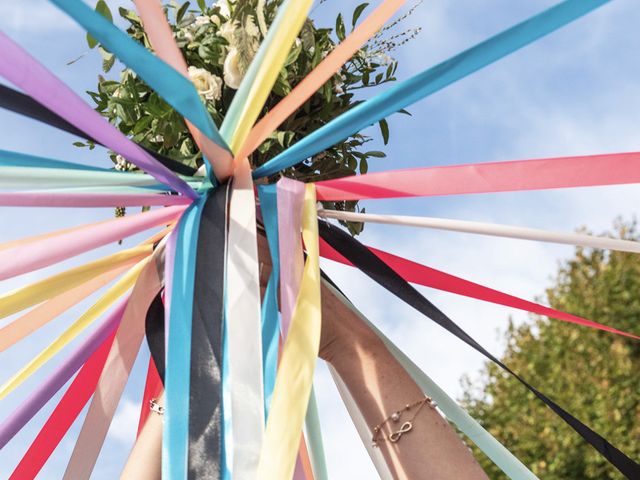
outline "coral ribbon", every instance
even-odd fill
[[[237,154],[239,158],[249,155],[274,131],[340,69],[355,52],[374,35],[379,31],[384,24],[407,0],[385,0],[369,15],[312,70],[299,84],[274,107],[252,128],[247,139]]]
[[[348,200],[436,196],[487,193],[628,184],[640,182],[640,152],[623,153],[497,162],[408,169],[374,173],[318,182],[316,186],[318,198],[322,200]]]
[[[69,258],[144,231],[153,227],[170,223],[183,212],[184,207],[169,207],[156,210],[86,225],[82,228],[41,240],[0,250],[0,280],[2,280],[33,271],[60,262]]]
[[[145,315],[151,303],[162,287],[161,272],[162,267],[161,258],[163,247],[159,246],[141,272],[131,293],[101,374],[94,394],[63,478],[70,480],[90,478],[92,472],[133,366],[145,334]]]
[[[445,61],[393,86],[380,94],[357,105],[309,135],[294,145],[255,170],[254,178],[269,176],[298,163],[339,142],[366,127],[434,93],[550,33],[609,1],[610,0],[566,0],[533,17],[478,44]]]
[[[188,78],[188,70],[186,62],[175,42],[174,37],[159,0],[135,0],[145,31],[152,45],[158,56],[186,78]],[[210,162],[216,177],[221,181],[225,180],[232,174],[232,156],[228,149],[210,139],[211,135],[204,134],[192,123],[185,116],[185,122],[195,141],[204,155]]]

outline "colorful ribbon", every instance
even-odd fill
[[[307,185],[305,191],[302,232],[307,252],[307,257],[299,294],[288,335],[284,345],[273,396],[270,415],[268,419],[258,472],[257,479],[280,479],[291,478],[294,470],[296,455],[300,442],[302,427],[309,399],[320,339],[321,321],[320,298],[320,280],[315,191],[313,185]]]
[[[640,152],[497,162],[409,169],[374,173],[319,182],[316,185],[318,198],[322,200],[348,200],[436,196],[487,193],[628,184],[640,182]]]
[[[366,127],[428,96],[502,58],[584,15],[610,0],[566,0],[551,8],[435,66],[425,70],[411,78],[397,84],[380,94],[357,105],[317,130],[255,170],[254,178],[269,176],[298,163],[335,144]]]
[[[233,479],[254,479],[264,434],[264,389],[263,385],[260,298],[254,191],[249,163],[245,157],[236,167],[233,180],[230,207],[227,258],[226,309],[225,328],[227,333],[228,351],[229,384],[231,395],[232,436],[233,442]]]
[[[0,251],[0,281],[9,278],[49,266],[80,254],[108,244],[160,225],[168,224],[177,218],[185,208],[182,207],[170,207],[86,225],[81,229],[51,237]]]
[[[158,56],[188,80],[188,69],[185,60],[175,42],[173,34],[159,0],[136,0],[135,3],[137,7],[146,33],[152,45]],[[185,117],[186,124],[196,143],[204,155],[205,159],[208,159],[218,180],[224,181],[232,174],[232,156],[224,142],[219,143],[216,139],[222,140],[217,131],[210,131],[203,133]],[[206,107],[203,105],[206,115]],[[192,86],[189,90],[193,90]]]
[[[68,87],[2,32],[0,32],[0,75],[12,82],[45,106],[76,126],[82,126],[82,130],[156,178],[162,183],[170,186],[187,197],[193,199],[198,198],[198,194],[166,167],[161,164],[136,144],[132,142],[78,96]],[[83,6],[91,11],[84,3],[80,2]]]
[[[55,193],[44,191],[34,191],[32,192],[0,192],[0,206],[23,207],[46,207],[79,208],[145,206],[161,206],[184,205],[189,204],[191,200],[183,196],[156,194],[122,194],[100,193]]]
[[[368,276],[395,295],[473,348],[515,378],[551,409],[601,454],[606,459],[622,473],[629,478],[638,478],[640,474],[640,465],[632,460],[603,437],[573,416],[527,382],[484,348],[408,283],[388,265],[371,251],[354,238],[342,231],[321,221],[320,228],[323,239]]]
[[[163,248],[162,243],[155,251],[149,262],[143,268],[131,293],[101,374],[97,386],[70,459],[62,479],[73,480],[90,477],[105,439],[144,337],[145,331],[144,318],[151,303],[162,287],[162,268],[161,257]]]
[[[373,248],[369,248],[375,255],[393,267],[406,281],[453,293],[518,309],[568,322],[625,336],[636,339],[640,339],[640,337],[593,321],[516,297],[466,280],[446,273]],[[351,264],[348,260],[332,248],[328,243],[321,239],[320,244],[321,254],[325,257],[343,263]]]

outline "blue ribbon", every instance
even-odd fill
[[[9,151],[4,150],[0,150],[0,166],[15,167],[55,168],[64,169],[86,170],[95,171],[102,171],[107,172],[108,170],[103,168],[52,159]]]
[[[190,378],[192,319],[197,242],[202,211],[208,197],[208,191],[185,210],[176,229],[177,236],[170,306],[170,317],[167,348],[165,388],[165,408],[162,458],[162,477],[173,480],[183,479],[187,477]]]
[[[345,139],[364,128],[430,95],[554,31],[611,0],[567,0],[478,44],[473,47],[390,88],[384,92],[354,107],[336,118],[258,168],[253,173],[254,178],[269,176],[294,165]]]
[[[64,11],[136,73],[168,103],[192,123],[211,140],[228,151],[230,149],[218,131],[192,83],[169,65],[150,52],[111,23],[100,14],[89,7],[81,0],[49,0]],[[210,165],[206,161],[208,173],[210,173]],[[216,159],[207,159],[211,161]]]
[[[265,422],[268,417],[270,404],[275,384],[277,368],[279,328],[279,323],[277,293],[280,269],[279,260],[278,217],[277,204],[277,189],[276,184],[270,185],[259,185],[258,191],[263,219],[267,237],[272,264],[272,269],[265,293],[262,308],[262,343],[264,388]]]

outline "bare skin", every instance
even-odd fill
[[[333,366],[347,386],[358,407],[371,429],[379,424],[393,412],[424,397],[424,393],[395,359],[377,335],[349,308],[323,284],[322,289],[322,330],[319,356]],[[378,444],[395,479],[428,480],[488,479],[486,475],[456,432],[435,410],[425,405],[413,420],[413,428],[396,443],[380,440]],[[155,480],[160,478],[162,420],[160,416],[151,414],[129,457],[121,478],[127,480]],[[259,236],[259,254],[261,265],[261,287],[264,292],[271,266],[265,237]],[[387,436],[414,413],[415,407],[397,423],[387,422],[382,430]]]

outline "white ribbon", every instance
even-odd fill
[[[512,238],[563,244],[636,253],[640,253],[640,242],[574,233],[557,232],[523,227],[441,218],[392,215],[381,215],[375,214],[346,212],[320,209],[317,214],[321,217],[347,221],[388,224],[429,228],[467,233]]]

